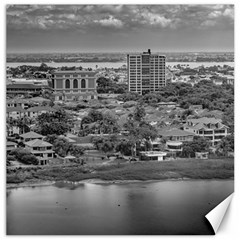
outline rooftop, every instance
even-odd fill
[[[17,143],[9,141],[7,141],[6,144],[7,147],[15,145],[14,146],[18,145],[17,144]]]
[[[42,140],[36,139],[35,139],[27,142],[25,142],[25,146],[26,145],[30,147],[48,147],[53,145],[49,143]]]
[[[7,113],[10,112],[26,112],[26,110],[20,107],[7,107],[6,111]]]
[[[37,107],[32,107],[27,109],[28,112],[36,112],[43,111],[54,112],[58,111],[56,109],[46,106],[35,106]]]
[[[32,131],[29,132],[21,135],[19,136],[23,138],[25,139],[26,138],[43,138],[44,136]]]
[[[171,129],[169,130],[160,130],[158,131],[159,135],[167,137],[168,136],[193,136],[196,134],[189,132],[178,129]]]
[[[213,118],[203,117],[204,118],[193,119],[189,119],[186,121],[191,122],[194,124],[201,123],[206,124],[210,123],[215,124],[223,121],[220,119]]]
[[[45,86],[40,85],[28,84],[20,84],[16,83],[14,84],[9,84],[7,85],[7,89],[42,89],[43,87],[47,87]]]

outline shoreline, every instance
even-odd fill
[[[158,179],[140,180],[111,180],[93,179],[87,179],[79,181],[73,182],[75,181],[68,181],[64,180],[56,181],[48,181],[44,180],[40,181],[28,181],[21,183],[6,183],[6,188],[7,190],[16,188],[31,187],[35,187],[50,186],[60,182],[71,184],[75,184],[75,185],[84,183],[85,184],[107,184],[105,185],[112,184],[120,184],[139,183],[157,182],[170,181],[185,181],[192,180],[190,181],[199,180],[205,181],[208,180],[208,181],[215,180],[223,181],[228,180],[226,181],[233,180],[234,182],[234,178],[230,177],[232,178],[220,179],[216,178],[208,179],[204,179],[184,178],[171,178],[162,180],[162,179],[156,180]]]

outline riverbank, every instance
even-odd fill
[[[108,165],[103,165],[99,164],[92,166],[67,165],[55,166],[47,166],[35,169],[23,168],[7,172],[7,188],[15,187],[34,186],[50,185],[58,181],[78,182],[99,183],[123,183],[137,181],[162,180],[174,180],[197,179],[234,179],[234,159],[210,159],[206,160],[188,159],[181,159],[176,161],[156,162],[158,161],[144,162],[124,163],[114,162]]]

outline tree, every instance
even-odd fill
[[[146,115],[146,113],[144,107],[141,105],[137,105],[134,111],[133,116],[134,120],[139,122],[143,121],[143,120]]]
[[[141,97],[142,96],[135,92],[127,92],[122,94],[117,97],[117,100],[126,102],[129,101],[136,101],[140,99]]]
[[[222,123],[229,127],[229,131],[230,133],[234,133],[234,108],[233,104],[231,104],[224,114],[223,116]]]
[[[143,145],[146,147],[150,146],[151,139],[152,140],[154,140],[157,136],[157,132],[155,128],[149,124],[144,121],[144,117],[146,114],[144,109],[141,105],[137,105],[135,109],[133,114],[129,114],[128,120],[124,125],[125,131],[126,129],[129,133],[129,140],[132,144],[131,145],[131,149],[132,155],[134,155],[141,149],[141,145]]]
[[[97,137],[93,137],[91,140],[91,141],[97,149],[97,150],[101,151],[105,153],[114,151],[117,145],[117,139],[115,135],[111,135],[106,137],[107,136],[101,137],[103,136]]]
[[[37,117],[36,122],[37,120],[37,127],[36,131],[43,135],[50,135],[52,134],[61,135],[69,131],[70,127],[69,120],[70,120],[65,111],[61,110],[58,111],[53,113],[44,113]]]
[[[68,150],[70,153],[72,155],[76,157],[80,157],[82,154],[83,156],[84,150],[81,146],[71,145],[70,145]]]
[[[116,151],[121,153],[122,154],[127,156],[131,156],[132,154],[132,148],[134,144],[134,143],[129,140],[125,139],[123,139],[117,144],[116,149]]]
[[[234,152],[234,134],[231,134],[231,135],[224,137],[226,138],[221,139],[221,140],[217,148],[217,153],[219,153],[225,156],[229,155],[228,154],[228,152]]]
[[[208,140],[202,137],[196,136],[194,136],[193,141],[183,143],[181,156],[184,157],[195,157],[195,153],[198,152],[208,152],[209,150],[210,144]]]
[[[14,156],[18,161],[23,163],[25,164],[29,164],[38,165],[38,161],[36,157],[27,150],[26,150],[22,148],[18,148],[13,150],[9,153],[10,156]]]
[[[59,156],[63,157],[67,156],[68,152],[69,152],[70,144],[66,139],[62,138],[58,138],[54,140],[53,145],[53,151],[55,151]]]

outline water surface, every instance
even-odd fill
[[[58,183],[52,186],[18,188],[7,191],[7,234],[14,235],[50,235],[111,234],[172,234],[213,234],[212,228],[204,217],[208,212],[233,192],[233,181],[217,181],[213,180],[209,181],[170,181],[138,183],[122,184],[70,184]]]
[[[58,67],[66,66],[69,67],[74,67],[72,66],[78,67],[82,66],[84,68],[89,68],[96,69],[96,65],[99,68],[119,68],[123,66],[123,65],[127,65],[127,62],[50,62],[45,64],[49,65],[48,66],[57,68]],[[226,65],[233,67],[234,67],[234,62],[166,62],[166,66],[173,66],[178,64],[183,65],[187,65],[191,68],[195,68],[203,65],[203,66],[207,67],[217,65],[221,66]],[[19,66],[25,65],[36,66],[40,66],[42,62],[32,62],[34,63],[26,62],[27,63],[21,62],[8,62],[7,61],[6,66],[15,68]]]

